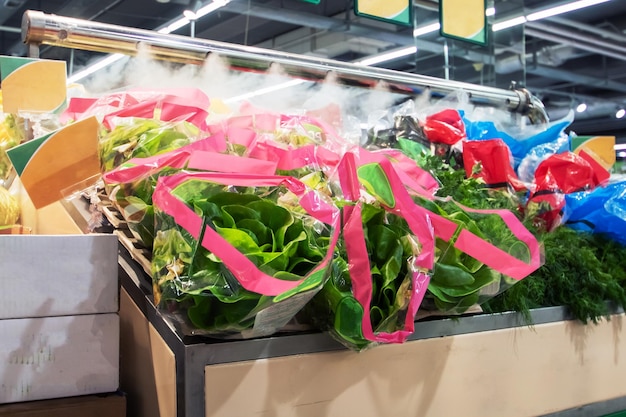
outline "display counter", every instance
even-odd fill
[[[151,300],[149,278],[125,248],[120,248],[121,306],[121,384],[128,397],[129,415],[157,417],[184,416],[347,416],[521,416],[600,416],[626,409],[626,385],[622,382],[626,369],[626,339],[621,335],[625,324],[623,311],[616,311],[608,321],[585,325],[571,319],[562,307],[538,309],[532,312],[533,326],[529,328],[518,313],[470,315],[458,318],[429,318],[417,322],[414,333],[405,344],[378,346],[359,353],[349,351],[325,333],[297,333],[252,340],[221,341],[196,337],[183,337],[159,314]]]
[[[120,277],[121,389],[127,394],[128,415],[140,417],[227,416],[419,416],[488,416],[593,415],[600,416],[626,409],[626,385],[622,381],[626,368],[626,343],[621,336],[624,323],[624,311],[614,311],[609,320],[587,326],[571,319],[565,308],[546,308],[532,311],[533,327],[529,327],[518,313],[464,315],[456,318],[430,317],[416,321],[415,331],[404,344],[377,346],[360,353],[349,351],[325,332],[295,332],[248,340],[220,340],[183,335],[157,311],[153,303],[148,261],[137,252],[125,249],[131,245],[120,245]],[[123,27],[28,11],[24,17],[24,39],[34,51],[42,44],[135,55],[140,51],[151,57],[183,63],[204,64],[210,54],[217,54],[227,62],[227,70],[255,72],[259,77],[276,64],[292,79],[287,85],[324,81],[330,75],[340,85],[356,89],[377,90],[383,81],[389,97],[416,98],[424,94],[435,98],[462,91],[473,105],[505,108],[534,124],[549,121],[541,102],[525,90],[504,90],[328,60]]]

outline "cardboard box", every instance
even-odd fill
[[[117,238],[113,235],[8,235],[0,237],[0,319],[105,313],[113,313],[118,311],[117,248]]]
[[[0,417],[113,417],[126,417],[126,400],[125,396],[119,393],[103,395],[94,395],[48,400],[44,400],[12,404],[0,405]]]
[[[116,236],[104,234],[83,234],[61,204],[57,202],[37,210],[17,179],[10,190],[20,201],[22,211],[21,222],[32,234],[0,236],[0,355],[0,404],[114,392],[119,388],[119,293],[117,258],[118,245]]]
[[[117,265],[118,245],[116,236],[105,234],[83,234],[60,203],[55,203],[36,211],[28,196],[16,181],[11,190],[20,200],[22,211],[22,224],[31,230],[31,235],[0,235],[0,319],[105,313],[118,312],[119,302],[118,269]]]
[[[0,403],[16,402],[65,397],[117,391],[119,384],[119,316],[115,314],[86,315],[15,319],[0,320],[0,333],[2,337],[0,344]]]

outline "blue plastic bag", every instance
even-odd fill
[[[592,191],[572,193],[565,196],[564,219],[568,227],[578,230],[595,233],[601,233],[626,246],[626,181],[612,182],[605,187],[598,187]]]
[[[566,118],[549,124],[545,129],[535,134],[528,137],[515,138],[509,134],[497,128],[494,122],[488,121],[471,121],[463,116],[463,120],[465,124],[467,140],[482,140],[498,138],[502,139],[507,145],[511,151],[513,158],[513,167],[516,170],[523,159],[530,153],[532,149],[538,146],[552,143],[555,145],[547,147],[555,153],[565,152],[569,150],[569,141],[560,140],[564,129],[570,125],[572,120],[569,114]]]

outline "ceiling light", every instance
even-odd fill
[[[616,144],[614,147],[615,150],[618,151],[622,150],[626,150],[626,143],[622,143],[620,144]]]
[[[624,118],[622,117],[626,116],[626,110],[624,108],[620,108],[616,111],[615,116],[618,119]]]
[[[495,23],[494,23],[491,29],[495,32],[512,27],[520,25],[526,23],[526,17],[524,16],[521,16]]]
[[[569,2],[560,6],[550,8],[536,12],[527,15],[527,21],[534,21],[558,15],[572,11],[595,5],[606,2],[611,0],[578,0],[580,1]]]
[[[189,18],[183,17],[171,23],[167,26],[162,28],[157,31],[159,33],[165,34],[169,34],[189,24],[190,22]]]
[[[198,17],[196,13],[191,10],[184,10],[182,15],[190,21],[194,21],[197,20]]]
[[[354,63],[367,66],[389,61],[406,56],[413,54],[417,52],[417,47],[413,46],[403,48],[394,50],[370,57],[362,60],[356,61]]]
[[[626,157],[626,151],[621,151],[617,153],[617,156],[621,158],[622,158]]]
[[[67,85],[72,84],[94,73],[99,70],[104,68],[120,60],[127,56],[123,54],[114,54],[106,57],[83,69],[79,71],[67,78]]]
[[[414,29],[413,34],[414,37],[418,37],[426,34],[438,31],[440,29],[440,25],[439,21],[434,23],[430,24],[424,26],[418,27]]]
[[[487,17],[496,15],[495,14],[495,7],[490,7],[486,9],[485,14]]]
[[[581,113],[587,110],[587,104],[583,102],[579,104],[578,105],[576,108],[576,112]]]
[[[214,0],[214,1],[196,11],[196,19],[198,19],[208,14],[213,12],[226,5],[231,1],[229,0]]]
[[[228,104],[267,94],[305,83],[307,81],[300,79],[294,79],[289,81],[279,84],[272,86],[261,88],[257,90],[237,96],[226,99],[224,103]]]
[[[581,0],[567,3],[557,6],[531,13],[526,16],[522,15],[522,16],[515,17],[502,21],[494,23],[491,29],[495,32],[512,27],[526,23],[528,21],[534,21],[558,15],[572,11],[607,2],[612,0]]]

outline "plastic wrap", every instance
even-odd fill
[[[565,152],[559,154],[551,155],[540,163],[535,172],[534,187],[526,205],[527,211],[540,220],[546,230],[551,230],[561,224],[563,212],[566,203],[565,196],[571,193],[586,190],[592,190],[607,180],[608,172],[596,163],[592,165],[588,159],[570,152]]]
[[[22,119],[18,116],[10,114],[6,114],[2,116],[2,120],[0,123],[0,186],[8,180],[12,169],[12,165],[6,151],[18,145],[26,140],[26,133],[20,125]]]
[[[473,141],[463,141],[463,163],[467,177],[481,178],[488,186],[496,188],[511,186],[518,190],[524,189],[525,185],[520,181],[511,164],[512,157],[508,146],[500,139],[489,139],[491,140]]]
[[[465,114],[463,118],[465,124],[467,140],[502,139],[509,148],[513,157],[513,164],[516,171],[525,158],[530,155],[532,160],[539,160],[553,153],[568,151],[570,147],[566,135],[562,132],[573,122],[573,113],[564,118],[544,125],[520,127],[516,125],[497,124],[492,121],[472,120],[473,115]],[[525,163],[526,169],[524,175],[518,172],[522,180],[527,180],[532,173],[531,160]],[[531,151],[538,146],[543,146],[542,150],[533,155]]]
[[[451,200],[441,200],[430,201],[421,197],[415,197],[419,206],[431,212],[430,217],[437,237],[436,244],[435,266],[429,290],[428,301],[432,304],[424,307],[452,314],[462,314],[474,305],[479,305],[507,289],[540,267],[542,263],[541,250],[536,238],[527,230],[512,212],[505,210],[478,210],[460,205]]]
[[[152,262],[155,303],[180,326],[184,333],[203,334],[219,337],[257,337],[272,334],[283,326],[313,297],[326,281],[339,231],[339,210],[318,194],[293,177],[238,174],[180,173],[159,179],[153,198],[157,221],[157,234],[154,241]],[[279,197],[290,192],[298,198],[298,206],[286,208],[279,204]]]
[[[188,122],[163,122],[158,120],[137,118],[117,119],[115,127],[111,130],[103,133],[99,141],[99,149],[102,172],[107,172],[133,158],[153,156],[177,149],[207,135]]]
[[[599,187],[591,191],[585,191],[572,193],[565,196],[565,202],[564,219],[567,226],[580,231],[603,234],[626,246],[626,181],[612,182],[604,187]]]
[[[79,120],[95,115],[103,124],[106,129],[110,130],[115,127],[115,119],[133,117],[158,120],[168,122],[178,122],[185,121],[191,123],[201,130],[206,130],[206,121],[210,104],[208,97],[201,90],[193,89],[175,88],[177,89],[134,89],[117,93],[112,93],[96,98],[75,97],[71,99],[66,110],[62,113],[61,120],[65,123],[72,121]]]
[[[330,279],[307,310],[310,319],[319,326],[330,331],[334,337],[349,348],[359,350],[380,343],[401,343],[413,332],[415,315],[424,296],[429,280],[428,271],[432,269],[434,249],[433,233],[427,217],[415,214],[410,209],[412,202],[388,159],[382,157],[376,162],[368,162],[351,153],[347,153],[339,164],[338,173],[343,195],[343,229]]]
[[[201,170],[223,172],[230,172],[242,163],[241,157],[216,153],[225,146],[223,136],[215,135],[167,152],[144,158],[132,158],[111,171],[104,173],[103,180],[110,200],[120,211],[134,237],[147,248],[151,249],[154,236],[154,216],[152,200],[152,196],[158,176],[169,175],[183,169]],[[273,173],[276,167],[271,163],[269,167],[246,164],[255,169],[265,169],[265,172]]]
[[[0,186],[0,227],[12,226],[15,225],[20,217],[20,207],[19,203],[15,197],[4,187]]]

